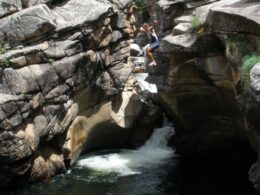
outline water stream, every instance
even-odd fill
[[[136,150],[106,150],[89,154],[82,156],[74,167],[65,174],[58,176],[49,182],[34,185],[28,188],[7,194],[24,195],[118,195],[210,195],[251,195],[255,194],[253,187],[247,180],[247,172],[249,167],[237,163],[226,165],[226,160],[223,165],[218,159],[214,159],[210,164],[209,161],[183,160],[181,156],[177,155],[173,149],[167,146],[168,139],[174,134],[174,127],[166,123],[164,127],[156,129],[148,141],[141,147]]]
[[[104,154],[92,156],[87,156],[79,161],[77,164],[78,167],[91,169],[103,173],[116,173],[120,176],[125,176],[130,175],[141,174],[143,169],[151,169],[155,166],[157,166],[164,163],[174,155],[173,149],[168,147],[167,146],[168,139],[172,136],[174,132],[174,128],[170,126],[166,126],[162,128],[155,129],[153,134],[149,140],[143,146],[136,150],[121,150],[120,152],[114,153]]]

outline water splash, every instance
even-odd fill
[[[117,153],[104,154],[92,156],[86,156],[79,160],[77,164],[78,168],[86,168],[90,169],[104,173],[116,173],[120,176],[124,176],[128,175],[139,174],[141,173],[143,168],[150,168],[154,166],[158,166],[160,164],[165,163],[166,160],[174,156],[174,150],[167,146],[168,141],[175,131],[173,127],[168,124],[161,128],[155,129],[152,135],[148,141],[142,146],[136,150],[122,150]]]

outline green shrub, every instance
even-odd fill
[[[6,51],[4,47],[0,47],[0,54],[4,54]]]
[[[5,43],[7,44],[2,44],[0,47],[0,54],[2,54],[6,53],[9,48],[10,48],[9,44]]]
[[[241,80],[246,88],[247,87],[248,87],[250,79],[250,71],[254,66],[256,64],[260,62],[260,54],[254,53],[247,55],[242,58],[242,65],[240,69],[240,76]]]
[[[200,23],[199,18],[200,17],[193,15],[190,22],[189,23],[189,29],[196,29],[199,25],[200,27]]]
[[[3,58],[2,64],[3,66],[8,67],[10,65],[9,60],[5,58],[4,60]]]
[[[48,61],[51,65],[52,64],[54,63],[54,59],[49,58]]]
[[[229,37],[226,42],[226,55],[228,56],[236,59],[237,63],[241,61],[243,57],[244,56],[254,51],[254,49],[250,43],[250,41],[243,35],[237,35],[235,36]]]
[[[204,29],[204,24],[200,23],[199,17],[194,15],[193,15],[190,21],[188,26],[189,28],[189,32],[196,35],[197,36],[201,35],[205,30]]]
[[[144,0],[135,0],[136,8],[137,6],[137,11],[142,14],[142,12],[143,14],[146,8],[146,6],[143,1]]]

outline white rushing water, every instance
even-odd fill
[[[167,143],[170,138],[175,132],[173,127],[169,125],[163,126],[165,127],[155,129],[152,135],[148,141],[142,146],[136,150],[122,150],[117,153],[112,153],[100,155],[90,155],[78,161],[77,166],[81,168],[85,167],[97,171],[109,173],[113,172],[123,176],[137,174],[141,173],[143,168],[151,168],[165,162],[165,160],[169,159],[174,156],[174,151],[171,147],[167,147]]]

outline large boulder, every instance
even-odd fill
[[[48,179],[52,179],[51,178],[59,173],[67,171],[66,170],[64,160],[61,154],[60,154],[55,150],[50,147],[47,146],[43,148],[35,155],[35,159],[33,161],[31,170],[30,175],[31,181],[39,181]]]
[[[25,68],[17,69],[8,68],[4,70],[4,75],[8,84],[8,85],[13,92],[17,94],[21,94],[28,93],[39,90],[39,87],[33,74],[29,67],[23,67]]]
[[[43,35],[43,34],[52,30],[56,28],[55,18],[48,7],[46,5],[42,4],[37,6],[31,7],[23,10],[10,16],[0,19],[0,41],[6,43],[10,43],[8,44],[15,43],[21,41],[23,41]]]
[[[154,123],[147,123],[147,115],[152,116],[156,115],[158,108],[150,112],[148,108],[143,110],[144,104],[134,92],[133,83],[126,90],[125,86],[134,67],[129,59],[130,51],[130,44],[129,37],[133,37],[136,30],[133,14],[133,0],[112,1],[102,0],[81,1],[77,0],[62,1],[46,0],[18,0],[14,1],[0,0],[0,131],[0,187],[15,186],[17,181],[22,185],[47,179],[65,170],[65,157],[74,162],[82,151],[87,151],[116,146],[125,147],[136,144],[131,142],[134,138],[140,143],[146,139],[152,131]],[[134,125],[141,126],[135,122],[141,111],[146,118],[145,129],[140,127],[140,131],[134,132]],[[3,8],[3,3],[9,6],[7,10]],[[142,134],[142,139],[139,138],[138,134]],[[82,144],[83,148],[77,149]],[[161,120],[153,120],[157,122]]]
[[[165,53],[170,52],[184,52],[195,53],[199,52],[203,53],[208,52],[217,52],[221,50],[224,50],[224,47],[221,41],[215,35],[209,34],[198,34],[188,33],[187,31],[187,33],[175,36],[171,34],[166,36],[162,38],[161,42],[161,46],[158,51]]]
[[[236,3],[241,2],[241,0],[228,0],[230,1],[222,0],[217,0],[216,2],[212,1],[214,2],[207,4],[203,6],[197,7],[194,11],[194,15],[198,16],[198,17],[201,22],[201,23],[205,23],[206,20],[208,16],[210,11],[213,8],[220,7],[224,6],[223,7],[227,6],[228,7],[233,4]]]
[[[176,129],[175,143],[180,151],[187,154],[204,154],[214,152],[236,152],[244,148],[248,149],[248,145],[242,117],[235,99],[232,69],[225,55],[224,38],[220,36],[208,33],[207,24],[210,25],[209,20],[211,11],[218,8],[228,9],[229,5],[235,7],[234,3],[239,2],[238,0],[233,0],[232,3],[225,1],[219,1],[214,3],[214,1],[203,1],[202,7],[197,8],[196,13],[201,21],[194,24],[194,29],[187,29],[196,18],[196,16],[172,16],[174,11],[167,10],[167,5],[169,8],[172,2],[166,1],[158,1],[157,5],[165,8],[165,13],[174,18],[174,24],[187,24],[186,29],[180,30],[174,29],[175,35],[170,33],[162,38],[159,51],[154,53],[159,67],[155,70],[149,70],[151,74],[150,80],[156,83],[159,90],[159,94],[169,114],[175,119]],[[194,9],[199,5],[192,2],[188,5]],[[155,7],[153,6],[150,11],[153,13]],[[189,3],[183,2],[186,7]],[[201,25],[206,22],[206,25]],[[219,19],[214,17],[215,20]]]
[[[67,159],[69,159],[71,164],[75,163],[81,153],[85,151],[90,151],[100,149],[115,148],[130,144],[129,135],[133,134],[131,129],[135,126],[137,121],[141,120],[140,118],[147,116],[147,110],[150,110],[140,99],[136,93],[130,91],[126,91],[115,97],[112,102],[103,102],[93,107],[80,107],[79,114],[70,126],[68,132],[65,145],[64,144],[63,149],[67,155]],[[76,100],[80,106],[87,97],[80,93]],[[154,121],[149,123],[155,125],[159,116],[153,117]],[[146,124],[146,131],[150,131],[154,128]],[[159,111],[158,108],[153,110],[152,116]],[[145,133],[145,139],[151,134]],[[142,113],[143,107],[146,107],[146,111]]]
[[[259,154],[260,152],[260,141],[259,132],[260,126],[259,119],[260,111],[259,113],[260,107],[260,63],[258,63],[251,69],[250,74],[250,82],[249,89],[245,90],[245,92],[244,93],[239,95],[238,97],[238,101],[241,107],[243,115],[244,115],[244,120],[246,124],[246,131],[252,148]],[[257,191],[260,191],[260,175],[259,177],[260,169],[260,162],[258,158],[257,160],[251,167],[249,173],[249,178],[250,180],[253,184]]]
[[[260,127],[259,116],[260,105],[259,90],[259,63],[251,71],[249,88],[242,87],[239,72],[242,57],[250,53],[259,53],[260,44],[259,40],[260,24],[260,7],[259,0],[212,0],[194,1],[146,0],[148,12],[150,19],[155,18],[159,20],[158,26],[161,44],[159,51],[153,53],[159,66],[155,69],[149,68],[150,76],[149,80],[157,84],[159,94],[162,99],[165,110],[175,119],[176,135],[174,139],[174,144],[181,153],[195,155],[210,155],[215,154],[232,156],[232,152],[243,155],[252,153],[248,140],[248,136],[251,146],[260,154],[259,131]],[[258,191],[260,191],[260,159],[250,168],[249,177]],[[185,16],[192,13],[194,16]]]
[[[57,18],[57,30],[72,29],[70,28],[82,27],[93,22],[98,20],[99,18],[107,13],[112,10],[112,5],[107,1],[99,1],[91,0],[87,1],[75,0],[69,0],[65,5],[61,7],[57,7],[52,10],[54,11]],[[76,20],[74,19],[77,18]]]
[[[242,117],[237,106],[233,92],[232,76],[229,74],[230,70],[228,63],[224,56],[210,56],[193,60],[188,60],[188,54],[176,54],[167,70],[168,74],[167,80],[168,88],[162,87],[159,88],[159,93],[161,97],[166,104],[168,110],[170,109],[180,127],[176,129],[176,137],[175,144],[177,144],[179,150],[186,154],[203,153],[203,154],[215,151],[228,152],[236,152],[242,147],[247,146]],[[183,64],[182,60],[185,60]]]
[[[190,34],[186,34],[182,35],[172,36],[174,35],[168,35],[163,38],[161,42],[162,42],[162,46],[160,49],[160,51],[165,52],[182,51],[196,51],[198,50],[194,47],[192,47],[195,43],[197,39],[197,37]]]
[[[210,11],[206,21],[209,26],[211,30],[218,32],[235,33],[244,33],[260,35],[260,14],[256,14],[260,12],[260,5],[249,3],[245,3],[241,2],[239,3],[227,6],[217,7],[212,8]]]
[[[59,78],[55,70],[52,66],[48,64],[46,64],[36,65],[38,64],[29,66],[30,70],[31,70],[32,74],[36,80],[42,91],[45,94],[58,85],[58,80]]]
[[[22,9],[22,5],[21,0],[0,0],[0,18],[4,17],[18,11]]]
[[[37,148],[39,144],[39,135],[32,124],[29,124],[25,127],[23,127],[16,132],[17,133],[8,131],[1,132],[0,138],[1,142],[0,147],[0,155],[1,159],[0,162],[3,163],[12,163],[30,156]]]
[[[260,10],[260,5],[254,0],[250,1],[236,0],[225,1],[227,0],[222,0],[203,6],[199,7],[192,12],[199,18],[201,24],[207,24],[212,31],[228,33],[244,33],[255,34],[259,35],[259,27],[260,29],[259,20],[259,14],[257,14]]]
[[[24,6],[33,6],[41,4],[44,4],[55,3],[55,0],[23,0],[24,3],[25,1],[24,5],[25,4],[27,3],[28,4]]]
[[[253,68],[251,69],[250,74],[250,82],[251,80],[250,85],[251,89],[255,92],[255,96],[254,98],[257,102],[259,99],[260,98],[256,96],[260,94],[260,63],[256,63],[258,64],[255,64]]]

